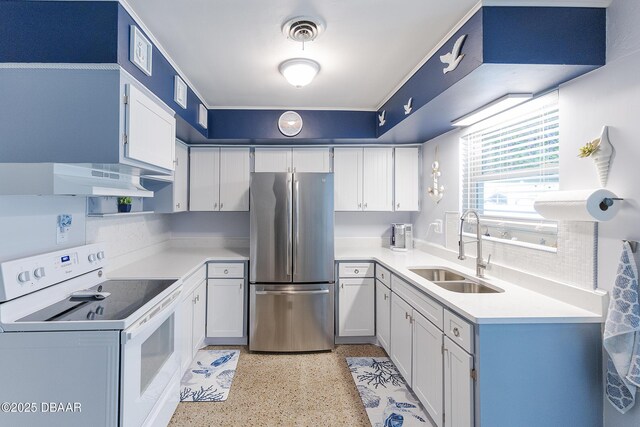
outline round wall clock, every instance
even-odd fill
[[[279,117],[278,122],[278,127],[281,133],[288,137],[292,137],[300,133],[303,126],[303,122],[301,116],[297,113],[293,111],[286,111]]]

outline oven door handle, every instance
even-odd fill
[[[182,285],[174,291],[151,309],[141,318],[123,332],[121,342],[125,344],[135,339],[140,335],[149,330],[155,330],[174,313],[179,302],[179,297],[182,291]]]

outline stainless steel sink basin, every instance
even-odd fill
[[[502,289],[492,286],[477,278],[471,276],[467,276],[445,268],[409,268],[410,271],[430,281],[444,289],[454,292],[461,293],[500,293],[505,291]]]
[[[477,283],[469,280],[463,281],[454,281],[440,282],[434,281],[433,283],[445,289],[453,292],[462,293],[497,293],[504,292],[502,289],[490,287],[481,283]]]
[[[448,269],[442,268],[421,268],[417,269],[408,269],[418,275],[428,280],[433,282],[438,281],[461,281],[466,280],[466,277]]]

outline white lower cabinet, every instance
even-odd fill
[[[413,314],[413,338],[412,389],[438,427],[443,426],[443,344],[443,333],[422,315],[414,309]]]
[[[468,427],[473,425],[473,380],[470,374],[473,368],[473,357],[452,341],[448,337],[444,337],[444,398],[446,419],[445,420],[445,426],[450,427]]]
[[[412,384],[412,347],[413,335],[411,319],[412,307],[395,293],[391,294],[391,330],[390,357],[393,362],[409,386]]]
[[[339,332],[339,336],[347,337],[352,336],[375,336],[375,284],[373,278],[340,278],[338,313]]]
[[[244,278],[237,279],[208,279],[207,292],[207,321],[206,336],[210,338],[241,338],[245,336],[244,332],[245,282]]]
[[[376,327],[377,339],[387,353],[390,351],[389,343],[390,345],[391,323],[390,319],[391,311],[391,291],[380,281],[376,279]]]
[[[183,372],[187,369],[195,356],[196,352],[203,346],[205,335],[206,297],[206,277],[204,267],[184,281],[184,288],[187,292],[180,307],[180,323],[179,332],[181,337],[180,342],[181,366]]]

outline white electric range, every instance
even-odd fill
[[[98,243],[11,261],[0,264],[0,376],[3,384],[0,388],[0,425],[45,426],[57,425],[74,426],[154,426],[167,424],[177,405],[179,397],[180,366],[176,319],[176,311],[182,286],[181,281],[165,280],[108,280],[104,273],[106,258],[104,248]]]

